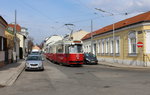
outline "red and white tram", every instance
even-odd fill
[[[54,62],[56,62],[63,65],[81,65],[83,64],[84,56],[82,48],[82,45],[81,41],[64,41],[62,40],[57,42],[53,44],[50,44],[49,47],[49,53],[46,54],[46,57],[50,60]]]

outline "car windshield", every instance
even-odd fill
[[[97,57],[93,54],[89,53],[85,53],[85,57],[91,58],[95,58]]]
[[[69,53],[82,53],[82,45],[70,45],[69,48]]]
[[[41,56],[28,56],[27,60],[42,60]]]
[[[31,55],[37,55],[41,53],[38,52],[31,52]]]

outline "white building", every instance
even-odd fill
[[[24,27],[21,27],[21,33],[24,37],[23,46],[22,44],[23,50],[23,56],[25,57],[28,51],[28,33],[29,35],[28,31],[27,33],[28,29]]]
[[[49,44],[56,42],[63,39],[62,37],[57,35],[53,35],[53,36],[46,38],[45,41],[43,49],[45,53],[48,53],[49,51]]]
[[[16,50],[19,50],[19,54],[16,55],[19,56],[20,60],[21,59],[25,58],[27,51],[28,46],[27,48],[28,39],[27,41],[28,35],[27,28],[22,27],[21,30],[21,32],[17,32],[17,39],[18,37],[20,41],[19,44],[19,49]]]

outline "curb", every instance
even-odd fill
[[[142,67],[138,66],[134,66],[128,65],[130,66],[126,65],[111,63],[113,64],[109,63],[106,63],[105,65],[105,61],[104,63],[97,63],[100,65],[112,67],[119,68],[132,69],[140,69],[144,70],[142,69],[150,70],[150,67],[144,67],[140,66]]]

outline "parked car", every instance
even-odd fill
[[[29,54],[32,55],[40,55],[42,53],[38,51],[33,51]]]
[[[90,53],[84,53],[84,64],[92,64],[90,65],[95,64],[95,65],[98,64],[98,62],[97,58],[94,54]]]
[[[25,70],[44,70],[43,61],[43,59],[41,55],[28,55],[28,57],[26,59]]]

